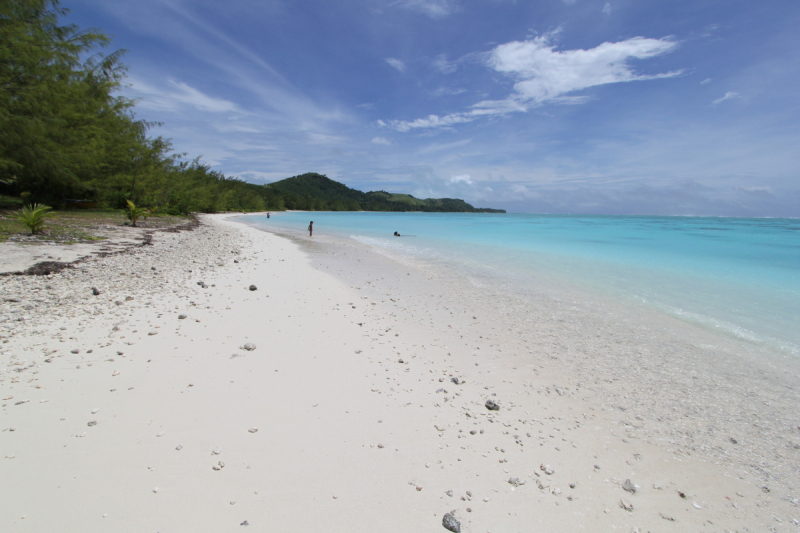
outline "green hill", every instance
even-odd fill
[[[390,193],[385,191],[374,191],[366,193],[350,188],[343,184],[316,173],[307,173],[301,175],[281,180],[265,186],[281,194],[287,209],[350,211],[362,210],[367,211],[396,211],[453,212],[480,212],[503,213],[506,211],[484,208],[476,208],[461,199],[419,199],[407,194]]]

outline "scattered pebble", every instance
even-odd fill
[[[636,493],[636,488],[632,482],[631,483],[630,479],[626,479],[624,483],[622,484],[622,488],[626,491],[632,493]]]
[[[442,526],[446,529],[454,533],[460,533],[461,529],[461,525],[459,521],[450,513],[446,513],[443,517],[442,522]]]
[[[624,500],[620,500],[620,507],[627,511],[632,512],[634,507],[633,504]]]

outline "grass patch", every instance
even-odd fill
[[[9,218],[12,210],[5,209],[0,211],[0,242],[10,240],[23,243],[47,243],[70,244],[92,242],[107,239],[129,224],[125,211],[107,209],[52,211],[52,216],[48,218],[41,234],[31,235],[30,231],[22,222]],[[150,217],[145,221],[139,221],[138,226],[143,229],[156,229],[176,226],[187,222],[187,217],[163,215]]]

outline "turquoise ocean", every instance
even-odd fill
[[[639,305],[766,350],[800,357],[800,220],[794,219],[503,214],[322,212],[295,212],[238,217],[239,221],[271,231],[307,238],[308,222],[314,220],[314,239],[351,239],[394,258],[429,268],[447,269],[483,286],[491,286],[520,295],[542,293],[558,298],[560,294],[591,294],[633,307]]]

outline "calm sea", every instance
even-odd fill
[[[313,218],[316,240],[326,236],[352,239],[392,257],[432,268],[445,268],[464,275],[479,284],[522,294],[539,291],[557,297],[564,291],[584,291],[630,305],[639,305],[766,348],[800,356],[800,220],[687,217],[534,215],[530,214],[502,214],[301,212],[239,217],[239,221],[289,234],[307,236],[306,227]]]

